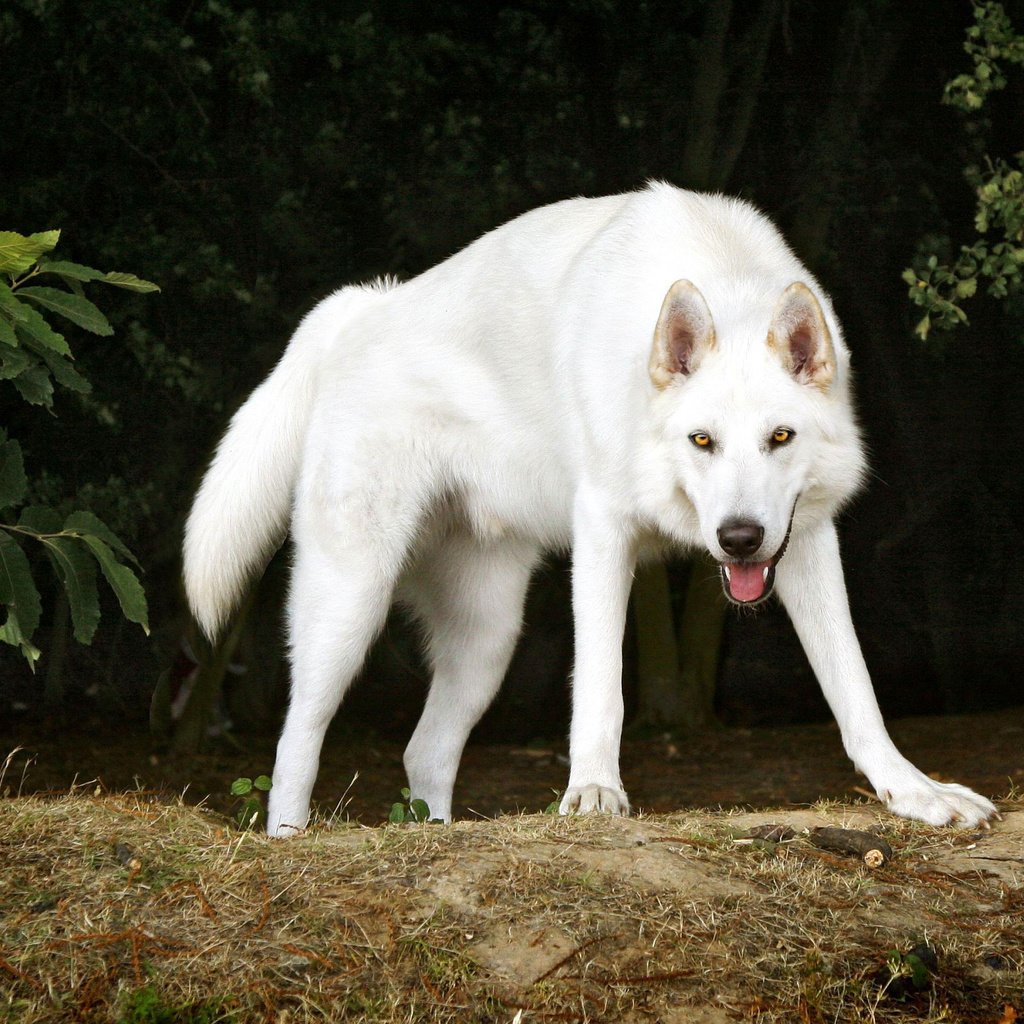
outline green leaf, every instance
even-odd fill
[[[34,358],[21,348],[9,349],[0,347],[0,380],[16,378],[35,362]]]
[[[96,279],[102,282],[138,293],[160,292],[160,287],[154,283],[139,278],[131,273],[109,272]]]
[[[37,364],[27,368],[14,378],[14,385],[25,400],[31,404],[38,405],[52,406],[53,385],[48,371],[45,366]]]
[[[16,325],[17,331],[22,334],[28,336],[46,347],[63,355],[71,355],[70,350],[63,336],[52,328],[39,311],[25,304],[21,304],[25,315]]]
[[[35,664],[42,652],[31,643],[22,630],[16,612],[13,608],[8,607],[7,621],[0,627],[0,640],[14,646],[18,646],[25,657],[31,671],[35,672]]]
[[[98,280],[104,277],[103,272],[68,261],[42,261],[39,266],[39,272],[56,274],[67,280],[83,282]]]
[[[388,819],[390,823],[398,824],[402,823],[406,820],[405,815],[405,809],[403,804],[397,802],[392,804]]]
[[[52,536],[43,540],[64,584],[70,607],[75,639],[84,644],[91,643],[100,619],[100,610],[96,582],[95,564],[80,540],[68,537]]]
[[[91,534],[98,538],[120,555],[138,566],[138,561],[127,547],[100,518],[90,511],[76,511],[68,515],[63,525],[64,530],[86,535]]]
[[[272,782],[271,778],[265,775],[259,775],[253,781],[253,787],[264,792],[269,792],[272,787]]]
[[[132,570],[118,561],[108,545],[94,535],[86,534],[81,538],[93,553],[108,583],[116,595],[123,613],[128,620],[139,624],[147,635],[149,634],[147,602],[143,588]]]
[[[231,795],[236,796],[243,796],[249,794],[253,788],[253,780],[246,777],[236,779],[231,785],[230,790]]]
[[[27,557],[19,544],[6,530],[0,529],[0,602],[12,609],[5,628],[8,632],[3,638],[9,643],[20,645],[30,640],[39,623],[41,612],[40,596],[34,582]]]
[[[19,298],[25,298],[68,319],[83,329],[100,336],[108,336],[114,334],[113,329],[103,313],[89,300],[60,289],[45,287],[32,286],[19,289],[17,293]]]
[[[11,323],[6,319],[0,316],[0,343],[13,347],[18,347],[18,340],[14,329]]]
[[[22,323],[27,319],[29,307],[19,301],[11,288],[0,281],[0,309],[5,315],[8,321],[16,323]]]
[[[244,831],[251,830],[258,826],[263,815],[263,809],[258,799],[251,797],[244,802],[235,819],[239,828]]]
[[[430,816],[429,808],[426,802],[421,799],[415,799],[411,801],[410,810],[414,820],[417,822],[424,822],[428,820]]]
[[[0,509],[20,503],[24,498],[27,487],[27,481],[24,470],[22,451],[17,441],[3,439],[0,445]]]
[[[0,232],[0,272],[10,274],[19,274],[29,269],[42,255],[55,247],[60,237],[60,230],[53,230],[25,236],[7,231]]]
[[[921,958],[913,953],[909,953],[904,956],[904,962],[910,970],[912,983],[916,989],[922,989],[928,986],[930,978],[930,973],[927,967]]]
[[[57,382],[68,389],[82,394],[91,392],[92,388],[91,383],[77,371],[68,359],[56,353],[30,342],[29,344],[37,353],[46,365]]]

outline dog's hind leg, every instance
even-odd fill
[[[504,677],[520,631],[526,590],[540,553],[534,544],[518,541],[481,542],[466,532],[448,537],[417,564],[399,592],[426,628],[429,660],[434,671],[425,708],[403,757],[412,797],[426,801],[432,818],[450,820],[453,787],[461,755],[470,732],[495,696]]]
[[[295,555],[288,610],[291,673],[291,700],[278,746],[269,803],[267,830],[270,835],[288,835],[305,828],[323,740],[331,720],[385,620],[399,574],[422,517],[423,505],[406,485],[399,488],[391,478],[391,486],[376,485],[374,493],[365,492],[333,502],[323,500],[299,501],[294,521]]]

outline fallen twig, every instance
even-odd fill
[[[874,834],[864,831],[831,827],[818,827],[808,831],[807,836],[812,845],[822,849],[858,855],[867,866],[874,868],[880,867],[892,859],[893,851],[887,842]]]

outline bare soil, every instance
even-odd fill
[[[742,808],[813,804],[817,799],[855,799],[866,784],[855,772],[843,750],[836,727],[831,723],[752,729],[721,728],[690,736],[655,734],[625,740],[622,753],[622,777],[635,809],[658,814],[703,807]],[[275,741],[271,736],[209,740],[207,752],[183,759],[172,759],[147,736],[97,719],[79,722],[63,732],[47,733],[29,724],[0,730],[0,761],[15,747],[23,748],[8,770],[5,786],[12,793],[60,792],[97,780],[110,792],[137,789],[175,795],[229,814],[234,804],[228,790],[235,777],[272,773]],[[985,714],[909,718],[888,723],[897,746],[924,771],[941,780],[961,782],[992,798],[1024,785],[1024,706]],[[469,745],[464,756],[456,790],[455,817],[474,818],[544,810],[566,784],[568,751],[563,743],[541,743],[528,746]],[[342,807],[350,819],[370,826],[382,823],[405,783],[401,744],[338,731],[327,738],[314,797],[326,813]]]

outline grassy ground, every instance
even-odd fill
[[[989,833],[939,830],[890,818],[875,807],[831,804],[758,813],[698,812],[627,819],[508,816],[445,826],[414,824],[367,828],[342,821],[318,823],[303,837],[283,842],[237,831],[221,816],[144,792],[109,794],[88,789],[59,796],[0,799],[0,1022],[113,1021],[135,1024],[230,1021],[529,1022],[555,1021],[660,1022],[972,1022],[1002,1024],[1024,1021],[1024,803],[1003,800],[1004,818]],[[811,846],[800,830],[826,824],[881,831],[894,850],[893,860],[879,869]],[[798,835],[786,843],[738,841],[752,825],[786,822]]]

